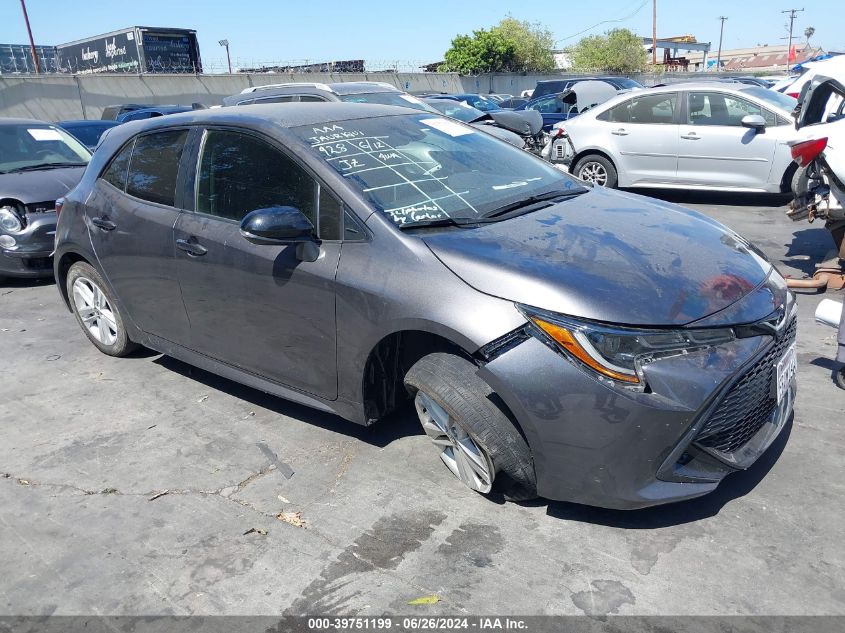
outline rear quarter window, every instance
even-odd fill
[[[100,177],[122,191],[125,191],[126,187],[129,164],[134,142],[129,142],[113,157],[110,163]]]

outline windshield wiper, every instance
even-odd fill
[[[397,226],[401,230],[412,228],[448,226],[467,226],[480,224],[479,218],[460,217],[454,218],[450,217],[409,222]]]
[[[564,198],[573,197],[585,193],[588,189],[581,188],[570,190],[561,190],[551,191],[531,196],[522,200],[500,207],[480,217],[485,219],[494,218],[500,218],[515,211],[522,210],[526,213],[535,209],[528,208],[543,202],[552,201]],[[514,216],[519,214],[514,213]]]
[[[33,165],[16,168],[2,172],[5,173],[10,173],[30,171],[45,169],[86,166],[88,163],[80,162],[56,162],[54,163],[46,163],[37,165]]]

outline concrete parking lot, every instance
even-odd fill
[[[441,464],[409,408],[370,430],[272,397],[150,352],[118,360],[102,355],[86,340],[50,282],[0,282],[0,614],[494,614],[845,614],[845,482],[841,476],[845,433],[845,394],[831,383],[836,331],[814,324],[813,313],[822,295],[799,295],[799,395],[793,420],[765,456],[748,471],[730,476],[714,494],[694,501],[631,513],[600,510],[563,503],[496,503],[463,488]],[[791,223],[783,214],[784,197],[688,194],[660,194],[707,213],[755,241],[787,275],[808,273],[833,244],[821,224]],[[409,605],[410,600],[435,595],[435,604]]]

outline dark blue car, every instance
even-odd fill
[[[85,145],[89,150],[93,151],[96,147],[100,139],[105,131],[120,124],[120,122],[104,120],[69,120],[67,121],[60,121],[55,124],[68,132]]]
[[[584,111],[609,99],[617,94],[618,89],[610,83],[600,80],[591,80],[574,83],[565,92],[544,95],[533,99],[513,109],[517,111],[535,110],[540,113],[543,119],[543,130],[549,133],[555,124],[573,117]]]
[[[438,94],[430,95],[426,98],[449,99],[465,103],[483,112],[502,111],[501,105],[493,99],[484,95],[472,93],[463,93],[461,94],[456,94],[442,95]]]

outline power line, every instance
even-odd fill
[[[572,39],[588,32],[604,24],[615,23],[622,22],[631,18],[638,14],[649,2],[649,0],[643,0],[639,6],[630,14],[621,18],[602,21],[593,25],[588,28],[567,37],[562,38],[556,41],[555,44]]]

